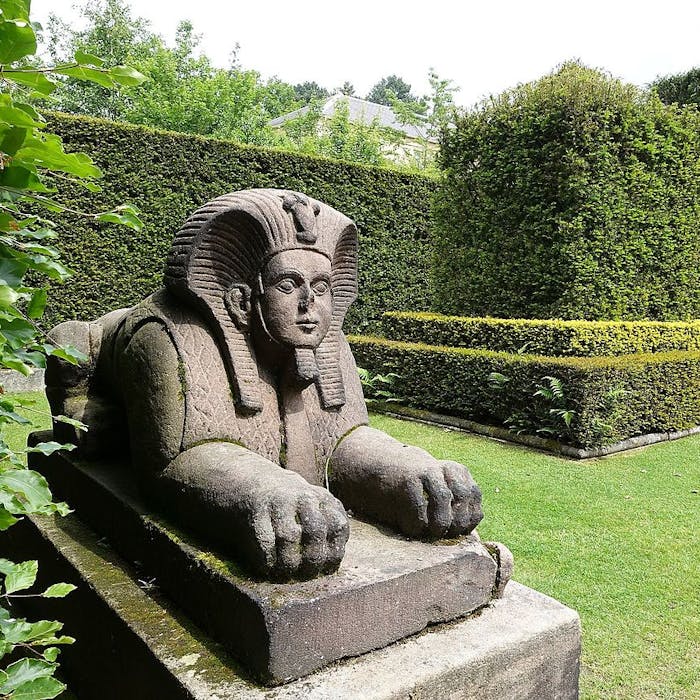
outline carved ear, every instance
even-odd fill
[[[250,323],[251,303],[251,290],[248,285],[242,283],[236,284],[227,290],[224,296],[225,305],[230,315],[238,329],[242,332],[247,332]]]

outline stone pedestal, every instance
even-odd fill
[[[129,562],[139,562],[142,578],[156,584],[201,628],[219,642],[257,679],[266,685],[276,685],[303,676],[338,660],[378,649],[435,624],[457,619],[481,609],[499,594],[510,573],[508,560],[500,567],[505,550],[492,547],[493,553],[474,535],[433,544],[410,540],[353,518],[345,556],[337,573],[310,580],[288,583],[256,582],[234,563],[151,512],[142,504],[127,463],[82,462],[60,452],[47,457],[37,453],[30,455],[32,467],[46,475],[57,498],[69,502],[83,521],[108,540],[111,546]]]
[[[82,462],[60,452],[47,457],[33,452],[29,465],[46,476],[57,499],[67,500],[80,516],[63,519],[39,518],[12,528],[7,538],[11,558],[40,558],[46,583],[64,579],[80,586],[59,611],[43,610],[56,602],[34,601],[39,615],[61,618],[81,643],[66,653],[67,670],[87,697],[248,698],[488,698],[576,698],[581,634],[577,614],[549,598],[508,582],[513,562],[504,546],[481,542],[477,535],[433,543],[413,541],[353,518],[344,560],[336,573],[311,580],[282,583],[255,580],[234,563],[149,510],[141,500],[127,462]],[[49,435],[33,434],[31,441],[44,441]]]
[[[440,625],[379,650],[336,663],[310,675],[277,688],[258,687],[227,654],[224,649],[207,638],[160,593],[153,583],[125,564],[105,543],[73,516],[62,519],[49,517],[26,520],[2,534],[3,555],[19,559],[34,557],[41,559],[40,586],[59,580],[74,582],[79,588],[64,599],[30,601],[33,615],[64,620],[67,632],[79,639],[73,647],[66,647],[61,656],[62,666],[71,687],[82,700],[185,700],[401,700],[572,700],[578,697],[580,626],[577,613],[552,599],[511,581],[502,596],[469,618]]]

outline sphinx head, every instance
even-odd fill
[[[333,315],[332,268],[330,259],[315,251],[296,249],[282,251],[270,258],[259,275],[259,294],[256,301],[256,309],[262,326],[273,342],[290,349],[306,348],[314,350],[318,348],[330,328]]]
[[[173,293],[202,310],[219,343],[237,399],[244,409],[255,410],[260,406],[257,364],[268,349],[294,356],[298,377],[306,381],[316,381],[324,408],[336,408],[344,404],[344,391],[338,367],[339,338],[344,317],[357,291],[357,231],[352,221],[332,208],[298,193],[278,190],[247,190],[218,198],[193,214],[175,238],[166,269],[165,284]]]

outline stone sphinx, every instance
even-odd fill
[[[70,434],[71,427],[56,421],[56,438],[78,441],[84,454],[94,457],[120,449],[128,441],[135,475],[148,497],[176,521],[215,541],[260,577],[281,580],[310,578],[337,570],[349,535],[347,510],[413,538],[436,539],[470,534],[482,517],[480,492],[466,466],[436,459],[423,450],[404,445],[370,426],[354,359],[342,331],[343,318],[357,295],[357,229],[351,220],[331,207],[296,192],[259,188],[219,197],[195,212],[176,235],[166,265],[164,287],[133,308],[114,311],[92,323],[69,321],[52,330],[54,342],[76,345],[89,359],[78,368],[53,359],[47,371],[47,392],[54,414],[62,413],[88,423],[88,434]]]

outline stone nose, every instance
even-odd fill
[[[310,283],[305,281],[300,287],[299,306],[302,311],[307,309],[312,306],[315,300],[315,295]]]

